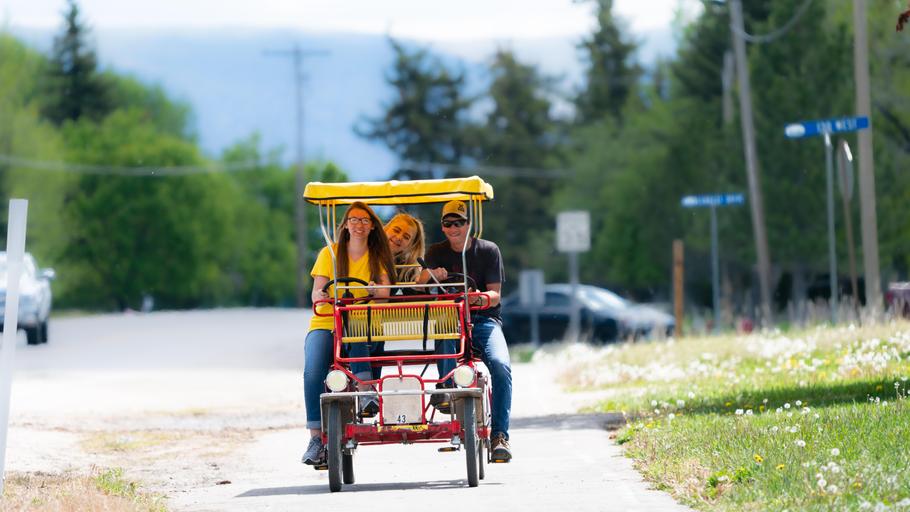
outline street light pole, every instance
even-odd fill
[[[742,35],[745,31],[741,4],[741,0],[730,0],[731,27],[739,86],[739,97],[743,142],[745,153],[752,221],[758,262],[759,282],[762,309],[761,323],[771,321],[770,260],[765,225],[762,195],[759,174],[759,165],[755,141],[754,126],[752,111],[750,81],[744,40]]]
[[[874,317],[878,317],[882,312],[882,297],[880,283],[874,168],[872,138],[872,130],[865,130],[858,133],[859,173],[859,182],[861,217],[861,228],[865,281],[866,303]],[[854,30],[854,71],[856,87],[856,112],[858,116],[871,117],[871,107],[867,31],[866,0],[853,0]]]

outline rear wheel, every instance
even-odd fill
[[[48,322],[47,321],[40,323],[40,335],[39,337],[40,343],[47,343],[49,338],[48,329]]]
[[[341,490],[342,484],[342,436],[341,413],[340,406],[336,401],[329,404],[328,416],[327,449],[327,462],[329,477],[329,486],[331,492],[337,492]]]
[[[468,485],[471,487],[477,487],[479,483],[478,476],[478,444],[476,423],[475,416],[475,406],[473,398],[464,399],[463,429],[464,431],[464,437],[463,441],[466,457],[467,475]]]
[[[478,447],[477,452],[478,475],[480,480],[483,480],[485,477],[485,459],[484,450],[485,442],[482,438],[477,443]]]

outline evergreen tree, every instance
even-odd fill
[[[48,119],[58,125],[67,120],[75,120],[85,117],[98,121],[111,111],[109,87],[97,70],[97,59],[94,51],[87,41],[89,30],[81,19],[79,8],[75,0],[67,0],[68,8],[62,33],[55,38],[51,57],[45,79],[45,104],[42,114]]]
[[[621,23],[612,13],[613,0],[595,0],[598,27],[595,32],[581,42],[578,47],[583,53],[582,59],[586,67],[584,88],[579,91],[575,100],[577,120],[581,123],[597,122],[607,116],[621,121],[626,103],[635,96],[638,82],[642,72],[634,57],[638,45],[623,34]]]
[[[543,236],[551,231],[555,222],[550,207],[550,199],[556,180],[543,169],[558,163],[559,126],[551,114],[552,105],[549,97],[553,93],[554,81],[543,75],[533,66],[519,62],[511,51],[500,49],[494,56],[490,71],[492,79],[488,95],[493,105],[485,123],[478,131],[476,160],[486,165],[513,168],[520,174],[515,176],[486,176],[495,189],[496,199],[485,209],[484,236],[496,242],[501,247],[508,279],[515,283],[520,269],[543,265],[550,251],[527,250],[536,238],[542,246],[552,247],[551,238]]]
[[[451,70],[438,59],[431,56],[426,50],[420,49],[411,52],[400,42],[390,39],[390,43],[395,53],[395,62],[384,80],[395,92],[393,101],[383,106],[385,113],[378,118],[362,120],[355,130],[362,137],[383,143],[404,162],[459,164],[465,154],[466,138],[466,114],[473,101],[464,94],[465,72]]]

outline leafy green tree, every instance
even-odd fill
[[[231,288],[220,269],[234,231],[232,209],[243,197],[234,190],[227,175],[205,174],[168,177],[91,174],[82,176],[65,206],[64,219],[70,239],[64,255],[67,269],[60,275],[70,293],[63,298],[65,303],[102,308],[137,308],[145,294],[153,295],[161,307],[181,308],[218,304],[227,298]],[[202,161],[195,146],[172,136],[162,134],[144,121],[143,111],[116,111],[99,124],[82,121],[65,127],[69,161],[106,166],[166,166],[199,165]]]
[[[59,125],[68,120],[77,120],[84,116],[94,120],[99,120],[109,113],[112,107],[108,85],[97,71],[97,60],[94,50],[87,41],[89,31],[81,18],[79,8],[75,0],[68,0],[63,32],[54,39],[52,54],[44,80],[45,88],[45,103],[43,114],[46,118]]]
[[[595,32],[581,42],[579,48],[583,55],[582,59],[585,67],[585,79],[583,88],[579,91],[575,100],[577,118],[580,123],[596,122],[608,116],[621,121],[627,102],[634,98],[643,71],[635,59],[637,43],[624,34],[622,24],[613,14],[613,0],[594,0],[596,4],[597,27]]]

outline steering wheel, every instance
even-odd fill
[[[477,287],[476,283],[472,277],[463,273],[452,272],[447,275],[446,279],[439,283],[443,285],[448,284],[455,284],[467,280],[470,287],[476,291]],[[457,287],[452,286],[448,287],[442,286],[443,293],[458,293],[462,291]]]
[[[361,279],[354,277],[340,277],[342,278],[334,279],[329,281],[323,286],[322,291],[327,293],[330,286],[334,284],[346,284],[355,283],[360,284],[365,287],[370,285],[369,283]],[[341,297],[346,298],[353,298],[353,294],[349,290],[345,290]]]

